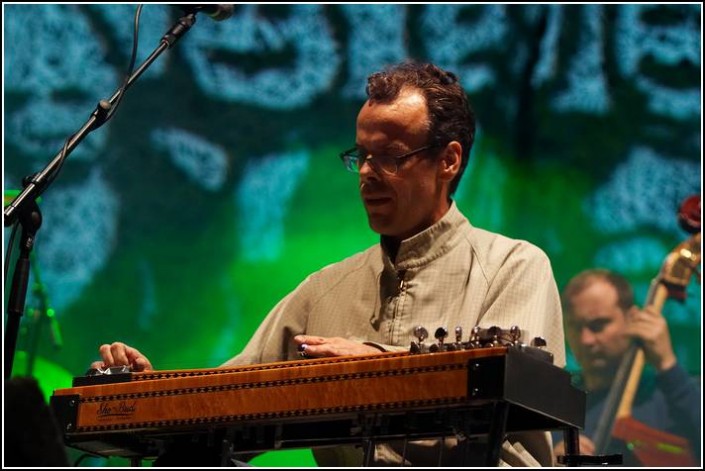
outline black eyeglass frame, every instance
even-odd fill
[[[353,173],[359,173],[360,169],[366,161],[376,169],[381,170],[389,174],[397,174],[400,162],[421,152],[435,148],[443,147],[438,144],[429,144],[396,156],[385,156],[377,157],[369,153],[364,159],[361,159],[361,154],[357,146],[340,153],[339,156],[347,170]],[[379,158],[386,159],[389,163],[394,162],[394,171],[390,171],[386,169],[379,162]]]

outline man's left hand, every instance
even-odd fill
[[[378,348],[358,342],[338,337],[325,337],[306,335],[298,335],[293,338],[302,352],[308,357],[329,357],[349,355],[366,355],[380,353]]]
[[[677,360],[673,350],[666,320],[657,310],[651,307],[647,307],[642,310],[636,309],[632,309],[628,314],[627,330],[628,334],[640,340],[644,349],[647,362],[651,363],[658,371],[664,371],[669,369],[675,365]]]

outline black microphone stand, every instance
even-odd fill
[[[5,333],[4,358],[4,378],[8,380],[11,376],[20,324],[20,320],[24,310],[30,267],[30,254],[33,247],[36,234],[42,223],[42,217],[35,200],[31,200],[20,213],[18,223],[23,227],[19,245],[20,252],[16,264],[7,308],[8,316]]]
[[[103,125],[110,118],[113,107],[126,91],[166,49],[170,48],[196,23],[196,11],[183,15],[162,38],[159,45],[118,90],[112,96],[109,100],[101,100],[85,124],[69,138],[65,146],[42,171],[30,176],[23,181],[24,189],[4,210],[4,225],[9,226],[17,222],[22,226],[22,236],[20,242],[20,254],[16,262],[7,309],[8,318],[5,332],[4,359],[4,378],[8,380],[11,376],[21,317],[24,311],[30,267],[30,255],[38,229],[41,225],[42,218],[36,200],[42,194],[55,178],[67,156],[83,141],[88,134]]]
[[[27,329],[28,335],[28,339],[26,351],[26,376],[33,376],[34,369],[36,362],[38,349],[46,326],[48,328],[51,342],[55,350],[61,349],[63,345],[61,330],[55,311],[51,306],[45,285],[42,280],[40,267],[37,258],[36,251],[31,254],[30,263],[30,270],[33,275],[34,281],[32,289],[32,294],[37,306],[29,310],[32,314],[32,325]]]

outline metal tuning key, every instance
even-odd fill
[[[457,350],[462,350],[463,348],[462,338],[463,330],[461,326],[456,326],[455,329],[455,338],[454,349]]]
[[[481,341],[481,337],[480,339],[482,328],[479,326],[474,326],[471,331],[470,338],[468,344],[468,348],[472,349],[473,348],[479,348],[482,346]]]
[[[414,335],[418,338],[419,344],[423,344],[423,342],[427,337],[428,339],[428,331],[422,326],[417,326],[414,330]]]
[[[428,336],[428,331],[422,326],[418,326],[413,329],[413,334],[419,341],[412,341],[410,349],[411,353],[425,353],[429,349],[424,345],[424,341]]]
[[[517,325],[513,325],[510,329],[510,341],[511,345],[516,346],[520,344],[520,342],[522,334],[521,330]]]
[[[487,329],[487,334],[489,338],[489,346],[495,347],[502,346],[501,338],[502,334],[502,329],[497,326],[493,326]]]
[[[437,339],[438,343],[431,346],[431,351],[446,351],[447,349],[444,344],[445,339],[448,335],[448,329],[444,327],[440,327],[435,330],[434,337]]]

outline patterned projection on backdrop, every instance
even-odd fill
[[[667,253],[687,236],[676,222],[676,210],[687,196],[701,193],[701,5],[236,5],[233,17],[220,23],[201,15],[192,29],[129,89],[115,117],[78,146],[39,203],[45,220],[36,242],[37,265],[64,334],[64,347],[55,351],[45,331],[36,353],[65,376],[52,387],[66,387],[72,375],[82,374],[102,343],[119,339],[138,346],[160,368],[193,368],[217,365],[239,351],[271,307],[313,271],[376,243],[358,198],[356,176],[345,172],[336,154],[354,143],[356,114],[364,99],[365,77],[387,64],[410,58],[435,62],[457,73],[475,108],[480,132],[456,200],[475,225],[536,243],[549,254],[560,287],[579,270],[598,265],[621,271],[633,281],[641,300]],[[41,170],[88,117],[100,99],[109,98],[123,78],[131,52],[135,5],[4,5],[4,99],[3,188],[20,189],[22,177]],[[678,354],[692,374],[700,373],[701,289],[693,283],[684,304],[668,303],[666,313]],[[146,58],[179,15],[177,7],[147,4],[141,15],[138,60]],[[18,349],[31,349],[27,339],[41,328],[25,315]],[[29,292],[27,308],[37,307],[36,295]]]

